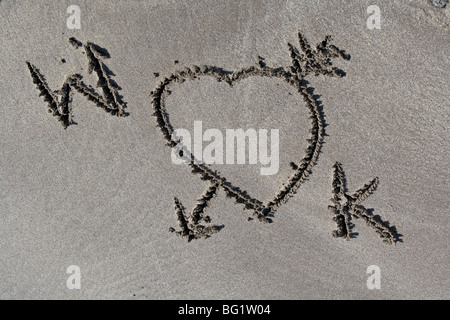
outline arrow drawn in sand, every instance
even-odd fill
[[[167,146],[180,148],[186,156],[192,169],[192,173],[199,174],[202,180],[209,181],[225,191],[228,198],[232,198],[238,204],[243,204],[245,209],[253,211],[253,216],[263,223],[270,223],[277,209],[289,200],[296,192],[302,183],[306,181],[318,159],[325,132],[324,117],[321,104],[305,77],[311,74],[344,77],[345,72],[332,65],[331,58],[339,58],[349,60],[350,56],[335,46],[330,44],[331,39],[329,35],[313,49],[300,31],[298,35],[300,50],[289,43],[288,45],[293,64],[286,68],[281,67],[275,68],[266,66],[263,58],[258,57],[258,64],[235,71],[229,71],[216,66],[195,66],[177,71],[162,79],[156,88],[151,92],[152,102],[157,123],[166,141]],[[225,83],[232,87],[242,80],[251,77],[277,78],[283,80],[294,88],[300,96],[299,102],[303,100],[310,114],[311,125],[310,136],[305,154],[295,162],[290,163],[293,173],[285,183],[280,186],[274,197],[265,203],[251,196],[245,191],[230,182],[225,178],[205,164],[199,162],[174,134],[173,126],[169,119],[168,113],[165,102],[170,94],[171,85],[175,83],[183,83],[188,80],[193,80],[203,77],[209,77]],[[180,206],[176,205],[175,211],[182,231],[177,233],[192,241],[192,232],[186,231],[188,225],[185,218],[180,212]]]

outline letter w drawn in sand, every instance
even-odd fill
[[[65,81],[60,90],[52,91],[46,82],[44,77],[34,65],[27,61],[27,65],[34,83],[48,105],[48,111],[54,115],[62,124],[66,128],[73,123],[71,100],[73,89],[84,95],[88,100],[93,101],[96,105],[112,115],[116,115],[122,117],[128,114],[124,111],[126,104],[122,101],[118,91],[120,87],[110,79],[107,68],[103,63],[103,59],[110,58],[109,53],[104,49],[92,43],[88,42],[84,47],[89,61],[88,72],[90,74],[94,71],[96,72],[98,79],[97,85],[102,89],[103,95],[98,94],[92,87],[85,84],[82,80],[82,76],[78,74],[70,75]],[[76,49],[83,44],[74,38],[70,38],[71,43]]]

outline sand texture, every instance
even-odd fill
[[[67,1],[0,1],[0,133],[0,299],[450,299],[449,210],[450,8],[438,8],[423,0],[334,1],[330,0],[244,1],[105,1],[79,1],[81,29],[68,29]],[[178,127],[194,132],[197,121],[206,129],[279,129],[279,171],[273,175],[261,175],[261,164],[201,164],[173,133]],[[68,289],[68,266],[78,266],[81,273],[81,289]],[[381,273],[381,289],[369,289],[367,267],[377,265]],[[381,16],[380,29],[367,28],[370,5],[378,5]],[[191,164],[173,164],[170,148],[179,148]]]

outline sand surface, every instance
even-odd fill
[[[68,1],[0,1],[0,114],[0,299],[403,299],[450,299],[449,216],[449,79],[450,9],[436,9],[425,0],[327,1],[113,1],[76,1],[81,10],[81,30],[66,27]],[[301,184],[296,194],[277,210],[271,224],[246,220],[252,213],[225,196],[221,188],[206,210],[214,223],[225,227],[209,238],[189,242],[168,231],[169,227],[179,228],[174,208],[174,196],[190,211],[209,185],[185,165],[172,164],[170,150],[156,122],[150,94],[162,79],[187,66],[211,65],[233,71],[257,64],[260,55],[269,67],[286,69],[292,64],[287,43],[298,45],[298,29],[313,45],[332,35],[334,44],[351,55],[351,60],[333,59],[334,65],[347,72],[344,78],[310,74],[305,77],[322,103],[326,123],[324,140],[318,159],[307,181]],[[253,76],[231,86],[207,77],[173,85],[165,103],[174,127],[192,130],[194,121],[203,121],[204,128],[280,129],[280,169],[276,176],[260,176],[260,165],[211,165],[236,186],[264,202],[270,200],[293,172],[288,163],[304,157],[310,126],[308,111],[296,89],[279,79]],[[88,74],[88,60],[84,48],[75,49],[67,40],[71,37],[106,48],[111,57],[103,62],[112,71],[127,107],[128,117],[113,117],[78,93],[73,94],[72,108],[74,124],[65,129],[50,112],[32,80],[26,60],[38,68],[52,90],[59,90],[68,76],[78,74],[98,92],[96,73]],[[389,246],[361,219],[353,219],[355,236],[349,241],[331,236],[336,224],[328,208],[332,195],[333,164],[342,162],[350,195],[377,176],[381,183],[362,205],[396,227],[402,241]],[[68,290],[66,269],[73,264],[81,268],[81,290]],[[381,29],[367,29],[367,6],[377,4],[381,10]],[[369,265],[379,265],[381,272],[381,289],[368,290],[366,283]]]

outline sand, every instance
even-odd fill
[[[449,270],[449,133],[449,8],[439,10],[425,0],[331,1],[126,1],[76,1],[81,11],[81,29],[67,29],[69,2],[49,1],[43,4],[2,0],[0,4],[1,63],[0,234],[0,299],[450,299]],[[276,175],[260,176],[260,165],[210,165],[208,170],[220,172],[220,177],[204,181],[205,174],[192,174],[192,166],[172,164],[170,148],[155,114],[155,93],[169,77],[183,71],[199,78],[171,84],[164,94],[163,109],[172,127],[193,130],[194,121],[202,121],[204,130],[214,128],[221,130],[241,128],[278,129],[280,137],[280,168]],[[337,56],[331,58],[333,65],[346,73],[336,77],[312,67],[295,79],[292,56],[302,63],[298,30],[313,47],[331,34],[331,44],[351,55],[350,61]],[[368,7],[375,4],[381,9],[381,29],[367,28]],[[380,269],[381,289],[369,289],[367,268],[375,264]],[[81,276],[81,289],[69,289],[67,268],[78,265]],[[293,181],[289,194],[264,212],[263,208]],[[258,70],[230,85],[226,83],[238,70]],[[36,68],[46,87],[37,89],[30,70]],[[183,230],[179,222],[181,204],[186,216],[195,211]],[[312,173],[301,175],[301,160],[306,159]],[[46,88],[55,108],[38,95]],[[281,76],[260,76],[268,69],[286,73]],[[193,66],[218,68],[208,76]],[[340,163],[346,181],[337,179],[336,163]],[[380,216],[381,224],[369,226],[363,220],[375,221],[373,215]],[[237,205],[234,201],[246,193],[250,198]],[[383,232],[391,233],[390,244],[382,241]],[[238,197],[226,198],[234,188],[239,188]],[[320,129],[313,134],[315,120]],[[291,179],[297,172],[302,179]]]

